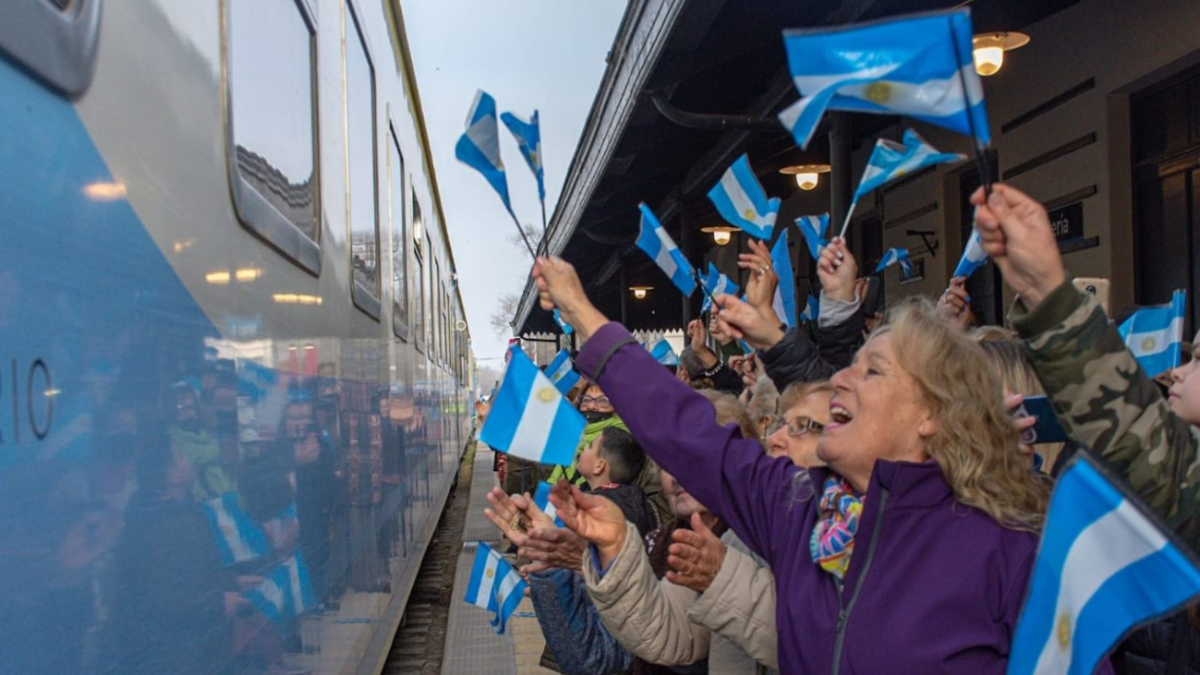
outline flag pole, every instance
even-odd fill
[[[857,199],[850,204],[841,229],[837,238],[844,240],[844,237],[849,225],[857,203]]]
[[[977,131],[971,104],[967,89],[967,81],[963,71],[963,66],[959,65],[958,72],[964,104],[964,110],[967,116],[968,128],[971,135],[975,162],[980,175],[980,179],[986,196],[991,194],[992,178],[990,174],[990,169],[981,152],[981,144]],[[955,55],[956,64],[962,64],[962,56],[957,39],[957,33],[952,16],[948,17],[952,45]]]
[[[541,207],[541,211],[543,224],[542,237],[540,242],[537,249],[541,250],[544,243],[546,243],[546,238],[548,231],[548,223],[547,218],[544,198],[540,199]]]
[[[536,262],[538,256],[537,255],[534,248],[530,243],[525,233],[514,212],[509,207],[508,211],[512,217],[513,221],[516,226],[521,237],[531,255],[534,262]]]

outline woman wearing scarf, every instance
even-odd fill
[[[1017,450],[1018,435],[1004,407],[1000,383],[975,344],[942,322],[928,305],[904,305],[892,314],[890,325],[876,329],[850,366],[832,377],[835,394],[817,452],[826,468],[802,469],[784,457],[770,458],[733,426],[718,426],[708,401],[662,370],[620,324],[611,323],[589,303],[572,266],[558,258],[539,258],[534,270],[543,308],[557,307],[586,341],[576,366],[600,384],[643,448],[734,530],[776,573],[780,671],[784,673],[1003,673],[1035,553],[1048,495]],[[754,345],[775,322],[728,295],[716,299],[723,328]],[[624,530],[588,516],[586,508],[578,510],[578,530],[593,543],[599,569],[610,567],[624,545]]]

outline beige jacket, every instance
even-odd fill
[[[709,671],[713,673],[754,674],[767,672],[765,667],[754,662],[747,652],[761,656],[769,666],[775,665],[774,581],[768,569],[766,579],[756,572],[753,581],[728,578],[735,573],[726,569],[736,566],[738,576],[756,566],[754,559],[731,546],[717,578],[723,581],[714,580],[699,614],[694,613],[697,600],[705,597],[689,589],[655,577],[640,538],[627,536],[623,547],[602,578],[596,571],[591,554],[584,556],[583,573],[588,592],[604,624],[620,644],[636,656],[648,662],[665,665],[686,665],[709,657]],[[747,638],[755,641],[750,650],[743,650],[736,645]],[[753,626],[742,620],[742,616],[753,617]],[[637,532],[631,523],[627,522],[628,532]],[[762,593],[769,594],[769,602],[762,602]],[[709,626],[718,626],[719,632],[715,636]],[[768,626],[762,619],[764,611],[770,620]],[[765,609],[754,607],[751,603],[768,605]]]
[[[753,554],[731,529],[720,538],[727,546],[725,558],[709,588],[700,594],[688,612],[688,618],[712,631],[709,665],[710,673],[775,673],[778,668],[777,635],[775,616],[776,602],[774,574],[764,561]]]

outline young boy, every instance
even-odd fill
[[[644,534],[654,529],[658,523],[657,515],[642,489],[633,484],[640,474],[647,460],[644,452],[628,432],[615,426],[603,430],[584,450],[579,457],[577,469],[586,481],[590,491],[602,494],[619,506],[628,519]]]

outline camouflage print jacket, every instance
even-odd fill
[[[1063,426],[1072,438],[1089,447],[1123,477],[1147,504],[1158,512],[1193,548],[1200,548],[1200,436],[1195,428],[1173,415],[1158,388],[1139,366],[1093,296],[1078,291],[1068,280],[1029,312],[1018,300],[1012,311],[1013,326],[1023,339],[1025,352],[1043,384]]]

